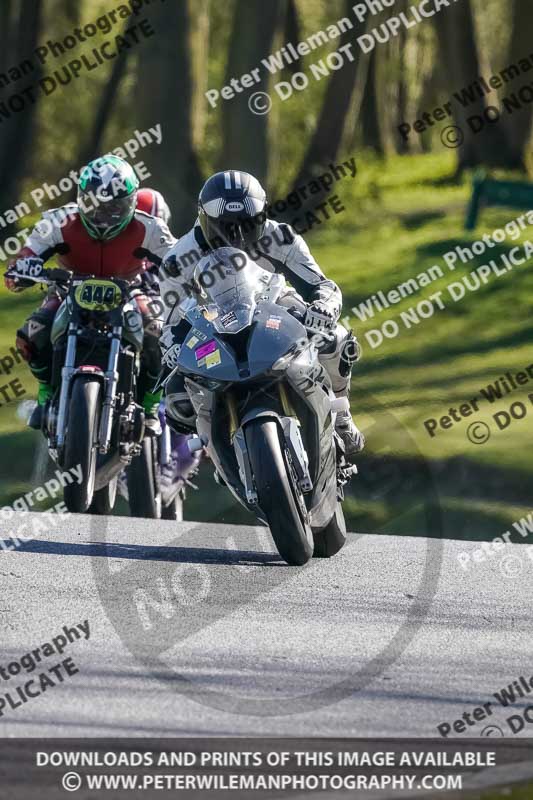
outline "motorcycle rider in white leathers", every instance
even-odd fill
[[[304,239],[289,226],[266,218],[266,194],[258,180],[244,172],[230,170],[217,173],[207,180],[199,195],[199,216],[193,228],[175,243],[164,259],[159,276],[166,321],[160,342],[163,352],[163,361],[170,368],[174,364],[165,359],[165,355],[180,337],[174,321],[170,325],[169,316],[176,305],[191,296],[195,269],[200,259],[218,247],[231,246],[242,250],[263,269],[282,274],[292,288],[288,292],[296,293],[308,304],[304,324],[311,333],[335,332],[331,344],[318,358],[329,374],[335,395],[346,400],[344,409],[337,414],[336,429],[344,442],[347,459],[351,460],[364,448],[364,437],[352,420],[348,400],[352,366],[358,360],[360,352],[356,338],[338,322],[342,306],[342,296],[338,286],[326,277],[312,256]],[[178,374],[172,379],[171,402],[167,402],[167,417],[181,430],[194,428],[194,413],[184,386],[183,377]]]

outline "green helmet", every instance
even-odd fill
[[[125,160],[113,155],[106,155],[91,162],[81,171],[78,188],[78,204],[82,223],[92,238],[106,240],[116,237],[129,223],[133,217],[137,203],[138,179],[132,167]]]

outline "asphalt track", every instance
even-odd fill
[[[533,691],[505,710],[491,695],[522,675],[530,678],[533,672],[531,637],[533,562],[527,558],[525,545],[509,545],[503,552],[463,570],[456,556],[479,548],[479,544],[381,535],[350,535],[345,549],[330,561],[314,561],[304,568],[289,568],[279,561],[266,529],[81,516],[58,517],[52,529],[12,551],[0,550],[2,652],[0,662],[4,666],[61,634],[62,628],[89,620],[91,638],[72,641],[60,655],[43,658],[33,676],[70,656],[79,672],[15,709],[4,708],[0,721],[0,735],[29,737],[245,735],[288,736],[428,737],[438,735],[437,726],[491,700],[495,706],[491,717],[468,728],[463,736],[490,735],[485,729],[490,723],[511,736],[505,719],[533,704]],[[0,683],[2,694],[32,677],[23,673]],[[4,548],[13,544],[4,521]],[[520,735],[533,735],[532,723]]]

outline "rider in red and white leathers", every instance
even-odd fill
[[[164,221],[137,209],[138,180],[130,165],[115,156],[106,156],[89,164],[81,174],[77,204],[70,204],[44,213],[27,240],[17,260],[10,264],[5,276],[6,287],[13,291],[20,291],[36,283],[46,261],[54,255],[60,266],[80,275],[121,278],[132,282],[133,287],[138,286],[133,298],[143,316],[145,337],[143,349],[139,399],[144,404],[147,415],[157,415],[158,399],[152,392],[161,368],[158,340],[162,324],[161,316],[153,312],[153,305],[142,288],[140,278],[150,264],[159,265],[175,240]],[[40,307],[34,311],[17,333],[17,345],[39,383],[38,407],[29,423],[34,427],[40,427],[42,409],[51,395],[52,346],[50,337],[53,320],[62,300],[58,290],[51,289]],[[89,203],[98,193],[105,194],[107,186],[110,199],[89,209]],[[114,182],[120,189],[111,191]]]

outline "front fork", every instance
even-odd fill
[[[296,475],[297,482],[301,491],[305,493],[312,491],[313,485],[310,475],[308,457],[301,437],[299,421],[291,403],[285,386],[280,381],[279,386],[279,397],[284,414],[282,417],[277,413],[273,414],[280,424]],[[248,504],[257,504],[257,497],[253,480],[253,476],[247,450],[243,427],[240,423],[234,398],[229,391],[226,395],[226,403],[230,425],[230,435],[234,448],[239,470],[240,477],[244,487]]]
[[[70,391],[70,385],[71,379],[75,371],[77,336],[78,327],[77,323],[70,323],[68,331],[67,347],[65,361],[61,373],[61,384],[56,431],[56,442],[50,444],[55,444],[59,452],[64,447],[66,435],[66,426],[67,408]]]
[[[114,411],[116,403],[116,397],[118,382],[118,361],[120,353],[120,347],[122,335],[122,326],[116,326],[112,328],[111,343],[107,369],[104,375],[105,379],[105,395],[103,404],[99,434],[99,452],[103,454],[107,453],[109,449],[111,439]]]
[[[101,454],[107,453],[110,445],[118,381],[118,361],[120,354],[120,347],[122,336],[122,326],[116,326],[112,329],[110,350],[107,369],[104,375],[105,394],[102,409],[98,446]],[[66,436],[67,410],[69,400],[71,381],[77,370],[75,364],[76,358],[78,327],[77,323],[70,323],[68,331],[67,349],[64,365],[61,371],[61,387],[60,392],[55,443],[51,442],[51,446],[56,445],[58,452],[64,447]]]

